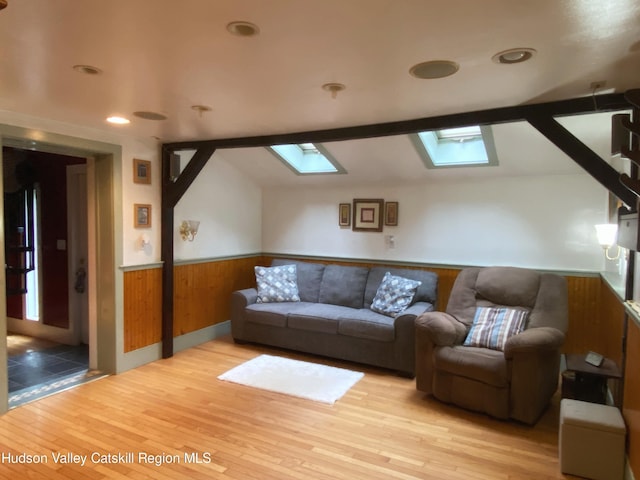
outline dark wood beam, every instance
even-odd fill
[[[515,106],[369,125],[292,133],[212,140],[187,141],[163,144],[162,162],[163,166],[161,248],[163,262],[163,325],[162,329],[163,349],[163,359],[173,355],[173,236],[174,208],[216,149],[261,147],[279,144],[320,143],[407,134],[430,130],[475,125],[488,125],[527,120],[596,179],[628,205],[635,205],[635,195],[620,183],[618,173],[596,154],[555,121],[553,117],[581,114],[597,111],[615,111],[629,108],[631,102],[622,94],[608,94],[553,102]],[[170,163],[171,152],[195,149],[196,153],[175,182],[171,180]]]
[[[406,134],[429,130],[475,125],[487,125],[526,120],[529,115],[565,116],[600,111],[612,111],[630,108],[624,94],[607,94],[553,102],[523,105],[439,116],[402,121],[360,126],[282,134],[213,140],[191,141],[168,143],[163,146],[174,151],[207,147],[220,148],[241,148],[266,146],[279,144],[318,143]]]
[[[162,358],[168,358],[173,356],[174,296],[174,236],[173,231],[175,206],[204,167],[215,151],[215,148],[203,147],[196,151],[187,165],[174,182],[171,177],[171,149],[162,148],[162,197],[161,220],[161,258],[163,262],[162,281]]]
[[[167,207],[174,207],[187,190],[211,157],[215,152],[216,148],[209,146],[203,146],[198,148],[184,169],[174,182],[167,176],[167,183],[163,183],[163,193],[162,197],[163,205]],[[169,149],[172,153],[175,150]],[[169,162],[169,157],[166,161]]]
[[[559,123],[551,115],[541,114],[531,114],[525,119],[535,128],[578,164],[594,178],[626,204],[635,207],[636,198],[620,181],[619,173],[604,160]]]

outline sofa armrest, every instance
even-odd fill
[[[247,306],[257,302],[258,297],[256,288],[249,288],[247,289],[239,290],[232,292],[232,304],[235,305],[242,306],[243,308]]]
[[[240,341],[244,339],[245,312],[246,306],[256,303],[258,297],[256,288],[250,288],[232,292],[231,299],[230,319],[232,336],[236,341]]]
[[[564,340],[564,333],[552,327],[536,327],[524,331],[509,338],[506,343],[504,353],[511,370],[510,405],[510,418],[529,424],[535,424],[557,389],[560,370],[560,350]]]
[[[434,311],[436,312],[426,312],[416,318],[415,327],[416,325],[416,336],[427,339],[435,345],[442,346],[450,346],[462,343],[467,333],[467,326],[454,317],[444,312]]]
[[[405,323],[410,324],[412,331],[414,328],[415,319],[422,314],[433,310],[433,304],[426,302],[417,302],[407,308],[403,311],[395,318],[395,322],[396,326]]]
[[[563,345],[565,337],[563,332],[552,327],[538,327],[536,328],[531,328],[509,338],[505,345],[504,352],[507,359],[511,358],[519,353],[534,353],[537,351],[545,352],[546,355],[550,351],[556,351]]]

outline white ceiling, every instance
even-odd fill
[[[140,137],[157,137],[163,142],[225,138],[304,131],[394,121],[592,95],[591,82],[607,81],[597,93],[622,92],[640,86],[640,3],[636,0],[308,0],[54,0],[9,0],[9,6],[0,13],[0,109]],[[369,183],[471,175],[505,175],[571,172],[578,168],[569,160],[551,160],[556,150],[526,124],[496,126],[494,131],[501,166],[496,170],[474,168],[443,172],[426,171],[406,137],[345,142],[325,145],[349,172],[348,177],[319,180],[296,177],[265,151],[221,153],[264,185],[336,182]],[[461,66],[457,74],[440,80],[419,80],[407,73],[415,63],[439,59],[453,60]],[[500,66],[490,59],[495,53],[515,47],[531,47],[538,52],[528,63]],[[252,22],[260,28],[260,35],[248,38],[230,35],[225,25],[236,20]],[[144,120],[131,115],[135,111],[151,111],[167,115],[166,121]],[[105,117],[115,114],[130,117],[131,125],[117,127],[106,124]],[[341,82],[347,87],[334,98],[320,86],[328,82]],[[71,68],[80,63],[102,69],[101,75],[84,75]],[[584,135],[606,152],[606,135],[599,126],[594,136]],[[208,105],[212,110],[199,115],[191,106]]]

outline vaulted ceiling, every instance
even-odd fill
[[[107,2],[67,0],[9,0],[9,6],[0,12],[0,110],[139,137],[157,137],[161,143],[283,133],[372,124],[625,91],[640,86],[640,3],[634,0],[538,0],[532,3],[509,0],[183,0],[114,0]],[[477,168],[443,172],[426,171],[404,136],[326,144],[348,171],[350,184],[470,175],[569,173],[579,168],[565,156],[561,161],[551,155],[558,152],[527,124],[505,124],[494,128],[501,167],[488,174]],[[330,180],[300,180],[260,149],[219,152],[264,185],[322,183]],[[607,114],[595,114],[588,120],[567,120],[576,135],[604,156],[607,152],[609,120]],[[408,73],[412,65],[431,60],[449,60],[460,65],[457,73],[441,79],[418,79]],[[508,65],[491,61],[496,52],[524,47],[536,50],[534,56],[524,63]],[[233,21],[252,22],[260,32],[250,37],[233,35],[226,27]],[[111,114],[131,118],[130,125],[113,126],[104,121]],[[346,88],[334,96],[321,85],[333,82],[344,84]],[[133,115],[137,111],[163,115],[166,120],[152,120]],[[92,75],[72,67],[79,65],[94,67],[100,72]]]

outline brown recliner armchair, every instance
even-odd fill
[[[513,419],[529,424],[535,424],[558,388],[560,354],[568,324],[567,282],[562,276],[514,267],[464,268],[459,274],[453,286],[445,312],[427,312],[416,319],[416,379],[417,389],[432,395],[439,400],[503,419]],[[479,307],[485,307],[484,312],[496,312],[498,307],[507,307],[509,311],[518,313],[524,310],[525,323],[521,332],[508,336],[501,350],[493,344],[490,348],[464,345]],[[493,334],[500,330],[494,327]]]

